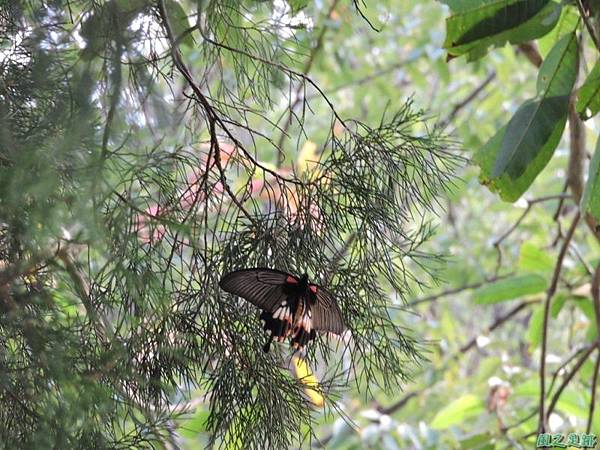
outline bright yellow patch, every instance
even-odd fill
[[[295,369],[296,375],[301,382],[306,386],[305,391],[307,395],[313,404],[318,407],[324,407],[324,398],[321,392],[319,382],[312,372],[305,359],[294,356],[292,360]]]
[[[311,141],[306,141],[298,154],[296,163],[299,170],[302,173],[315,169],[316,164],[319,160],[319,156],[317,152],[317,144]]]

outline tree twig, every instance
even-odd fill
[[[507,274],[499,275],[485,278],[484,280],[474,283],[465,285],[450,289],[428,296],[417,299],[408,303],[408,306],[415,306],[424,303],[434,301],[440,298],[459,293],[468,290],[476,289],[483,286],[509,277],[513,275],[511,272]]]
[[[502,263],[502,251],[500,246],[504,240],[506,240],[519,226],[532,210],[533,205],[544,202],[559,199],[562,203],[565,199],[572,198],[572,195],[564,193],[545,196],[526,200],[527,204],[526,208],[516,222],[500,236],[493,241],[493,245],[498,254],[496,268],[496,274],[500,270]]]
[[[283,149],[283,143],[292,122],[295,108],[299,105],[302,100],[300,94],[305,82],[301,82],[296,88],[294,95],[294,100],[287,111],[289,111],[287,119],[283,126],[277,146],[278,150],[277,168],[281,168],[283,164],[285,156]],[[319,53],[323,45],[325,35],[329,28],[326,22],[318,36],[316,45],[312,49],[308,59],[303,70],[303,74],[307,75],[311,69],[317,54]],[[339,0],[333,0],[332,4],[327,13],[327,20],[330,20],[338,4]]]
[[[580,212],[578,211],[571,224],[560,250],[555,266],[550,286],[548,288],[544,305],[544,310],[542,334],[542,342],[540,356],[540,365],[539,369],[540,385],[540,392],[539,415],[538,431],[542,433],[547,429],[545,407],[545,369],[547,348],[549,316],[551,303],[553,297],[557,289],[564,258],[570,243],[573,237],[580,218]]]
[[[595,46],[600,53],[600,41],[595,32],[590,22],[589,23],[589,18],[585,10],[581,0],[576,0],[576,2],[580,15]]]
[[[589,409],[587,424],[586,429],[586,433],[590,433],[592,424],[595,407],[596,396],[596,392],[598,377],[600,366],[600,349],[598,349],[596,356],[596,360],[594,370],[591,386],[591,395]]]
[[[488,328],[478,334],[485,333],[489,333],[501,326],[525,308],[530,305],[539,301],[537,300],[526,300],[528,301],[523,301],[496,319],[494,321]],[[477,337],[474,337],[470,340],[459,349],[459,353],[465,353],[475,347],[477,342]]]
[[[494,80],[496,76],[496,72],[492,70],[488,75],[479,85],[474,88],[470,94],[466,96],[463,100],[455,104],[451,111],[446,118],[439,123],[439,125],[442,129],[446,127],[455,117],[459,112],[469,104]]]
[[[526,42],[518,45],[518,48],[527,58],[533,65],[539,68],[542,65],[543,59],[540,54],[535,43],[531,42]]]
[[[563,381],[553,396],[545,416],[545,423],[553,411],[562,393],[566,387],[570,382],[576,374],[592,352],[598,348],[598,342],[596,342],[586,350],[565,377]]]
[[[106,317],[100,313],[92,302],[90,295],[90,287],[86,277],[76,264],[68,251],[68,247],[64,247],[59,250],[56,257],[64,264],[64,268],[74,284],[77,293],[81,300],[87,314],[100,338],[104,341],[108,339],[107,332],[112,332],[110,323]]]
[[[567,170],[567,184],[577,204],[581,199],[584,185],[583,181],[584,177],[583,173],[585,154],[585,128],[583,122],[576,111],[574,101],[574,96],[572,96],[569,102],[569,111],[568,116],[569,124],[570,146],[568,167]]]
[[[386,407],[379,407],[378,410],[380,413],[389,415],[394,413],[403,407],[413,398],[417,396],[418,392],[414,391],[406,394],[398,401],[393,404]]]

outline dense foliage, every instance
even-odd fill
[[[352,384],[364,390],[397,388],[420,357],[413,335],[394,319],[398,314],[388,300],[389,287],[398,293],[397,306],[413,286],[424,283],[436,257],[421,250],[430,233],[427,214],[457,165],[443,136],[405,101],[368,122],[340,116],[332,102],[300,66],[313,44],[311,32],[297,37],[293,27],[261,2],[212,2],[190,5],[161,1],[37,5],[14,2],[4,12],[1,202],[2,302],[2,442],[9,447],[110,448],[179,445],[178,416],[202,406],[209,445],[280,448],[312,440],[312,400],[305,395],[306,380],[289,371],[297,362],[286,348],[263,354],[264,336],[252,306],[221,291],[217,282],[224,273],[241,267],[268,266],[296,273],[309,272],[312,279],[328,286],[340,303],[348,331],[341,337],[322,336],[306,356],[308,361],[324,361],[327,370],[311,388],[333,409],[341,388]]]
[[[600,6],[595,0],[422,1],[236,1],[114,0],[107,2],[6,2],[1,10],[0,177],[0,443],[7,448],[195,448],[210,445],[232,448],[330,447],[335,448],[533,448],[539,433],[600,432],[596,387],[600,362],[599,176]],[[251,266],[268,266],[309,275],[335,292],[349,329],[342,337],[321,336],[302,361],[284,345],[267,355],[257,313],[250,305],[219,290],[218,280],[228,270]],[[466,164],[455,155],[460,147]]]

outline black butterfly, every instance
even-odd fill
[[[263,348],[265,352],[269,352],[270,344],[274,339],[280,342],[284,341],[287,337],[291,337],[291,346],[301,351],[307,343],[316,337],[317,331],[341,334],[345,328],[341,312],[333,296],[323,288],[309,282],[306,273],[299,278],[285,272],[266,268],[253,268],[235,271],[227,274],[220,281],[221,288],[226,291],[242,297],[263,310],[260,317],[264,324],[263,328],[269,335],[269,339]]]

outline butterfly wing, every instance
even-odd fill
[[[220,280],[220,287],[224,290],[239,296],[245,299],[256,306],[264,310],[272,312],[287,298],[287,294],[285,290],[287,284],[292,283],[298,283],[298,279],[288,273],[272,269],[264,268],[253,268],[234,271],[227,274]]]
[[[319,286],[311,284],[309,288],[316,297],[316,302],[311,306],[312,318],[312,325],[315,330],[320,331],[329,332],[340,335],[344,332],[345,327],[342,314],[340,309],[332,294]]]

